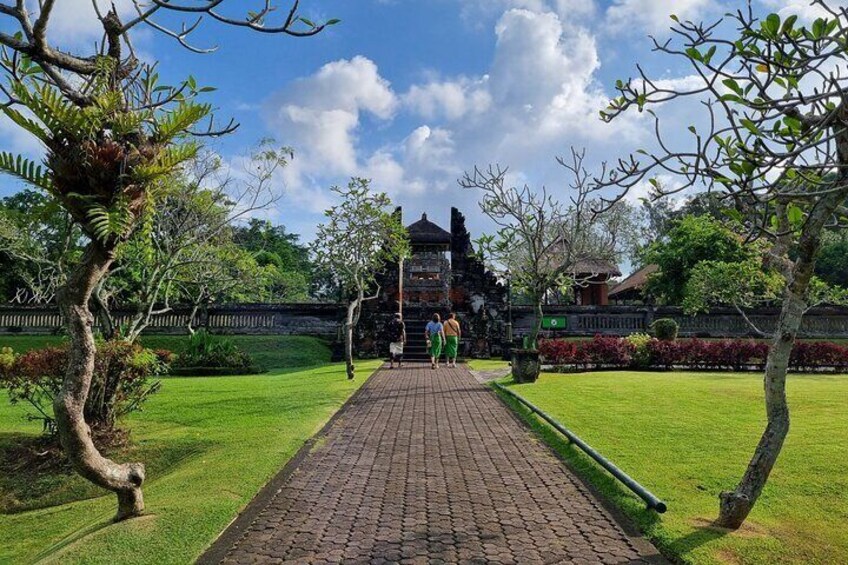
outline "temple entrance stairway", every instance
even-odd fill
[[[407,342],[404,351],[404,361],[429,361],[429,353],[427,349],[424,331],[429,318],[424,318],[419,315],[404,319],[406,327]]]

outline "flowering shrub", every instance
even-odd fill
[[[714,340],[692,339],[664,341],[640,334],[634,334],[626,338],[596,336],[593,340],[581,341],[547,340],[542,342],[539,349],[545,363],[567,367],[598,368],[644,368],[667,369],[680,368],[737,371],[754,367],[759,368],[765,365],[769,350],[769,343],[751,340],[737,339]],[[848,369],[848,348],[829,342],[796,342],[790,358],[790,369],[796,371],[812,371],[822,369]]]
[[[168,367],[157,354],[136,344],[116,341],[98,344],[93,377],[84,412],[86,422],[98,431],[107,432],[113,430],[117,419],[133,411],[141,409],[142,403],[160,388],[160,382],[148,383],[149,377],[164,374]],[[42,420],[45,432],[55,433],[55,423],[52,410],[53,398],[60,391],[68,361],[68,350],[66,346],[34,350],[15,357],[12,362],[0,361],[0,386],[8,391],[10,400],[14,404],[22,402],[29,404],[34,411],[29,417],[35,420]]]

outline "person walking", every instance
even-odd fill
[[[459,340],[461,336],[461,330],[460,325],[456,318],[456,314],[452,312],[444,324],[444,333],[446,338],[445,345],[445,354],[448,367],[456,367],[456,362],[458,354]]]
[[[444,327],[437,312],[428,323],[425,329],[425,335],[427,342],[427,347],[430,354],[431,362],[431,368],[438,369],[439,360],[442,353],[442,348],[445,341]]]
[[[401,368],[403,359],[404,347],[406,340],[405,324],[402,319],[402,315],[399,311],[387,325],[387,334],[390,340],[389,348],[390,358],[390,368],[393,369],[396,361]]]

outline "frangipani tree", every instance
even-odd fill
[[[237,256],[231,251],[223,252],[233,242],[234,230],[238,224],[252,215],[268,209],[280,200],[272,185],[276,172],[286,165],[292,153],[290,147],[277,148],[266,139],[253,151],[240,169],[225,168],[216,154],[204,152],[176,173],[162,180],[169,188],[148,220],[149,231],[136,234],[122,247],[113,270],[98,289],[98,311],[108,313],[105,297],[112,296],[123,306],[131,308],[132,314],[121,334],[123,338],[134,342],[157,316],[171,312],[173,302],[185,302],[194,305],[222,294],[211,289],[217,286],[210,278],[213,272],[221,274],[223,289],[238,284],[230,274],[243,273],[245,277],[257,266],[247,267],[251,262],[239,253],[237,262],[244,268],[231,270],[226,263]],[[107,329],[115,326],[108,315],[101,315],[103,331],[109,336]],[[187,295],[180,291],[190,287],[195,289]],[[202,287],[209,292],[198,292]]]
[[[789,430],[789,409],[786,399],[786,375],[789,356],[806,309],[816,258],[826,228],[846,225],[848,191],[848,16],[844,3],[827,0],[811,2],[822,16],[805,26],[795,15],[781,18],[777,13],[758,18],[751,4],[713,25],[681,21],[673,16],[676,41],[654,42],[655,52],[687,63],[696,86],[678,89],[666,81],[655,81],[640,69],[640,78],[616,83],[619,94],[601,116],[610,121],[631,110],[648,111],[656,122],[657,150],[636,153],[607,169],[598,184],[626,189],[659,175],[672,174],[681,180],[674,192],[696,185],[715,193],[735,210],[735,220],[745,227],[745,237],[767,241],[769,264],[785,278],[781,314],[775,330],[764,377],[767,424],[748,467],[735,489],[721,493],[718,525],[737,529],[745,520],[760,495],[775,464]],[[686,147],[667,138],[659,118],[660,106],[677,102],[693,104],[689,112],[699,111],[706,126],[689,126],[690,142]]]
[[[570,159],[559,158],[558,162],[573,178],[567,189],[570,196],[568,205],[564,205],[544,187],[537,191],[528,185],[512,186],[507,179],[508,169],[493,165],[484,170],[476,167],[458,180],[461,187],[480,191],[482,195],[479,204],[481,210],[497,227],[496,233],[481,237],[477,242],[479,251],[490,268],[504,277],[509,276],[512,286],[530,298],[534,307],[534,320],[527,340],[530,349],[535,349],[542,325],[545,296],[552,291],[558,290],[569,293],[574,287],[590,283],[584,274],[576,272],[575,267],[586,260],[614,260],[626,224],[618,214],[624,207],[610,206],[601,213],[594,213],[593,208],[596,203],[591,197],[596,190],[584,165],[585,151],[572,150]]]
[[[345,355],[348,379],[352,379],[356,376],[353,359],[353,331],[359,320],[363,303],[378,297],[377,275],[389,264],[409,256],[410,250],[407,232],[398,215],[394,213],[389,197],[384,193],[372,193],[370,186],[370,181],[362,178],[352,178],[346,188],[335,187],[331,189],[343,199],[340,204],[325,211],[326,223],[319,225],[313,247],[316,259],[316,266],[334,277],[342,292],[349,297],[344,327]]]
[[[278,25],[270,20],[277,7],[273,1],[258,2],[256,12],[228,0],[209,0],[193,2],[131,0],[136,13],[125,22],[113,8],[101,11],[98,0],[92,2],[103,31],[103,42],[82,53],[53,43],[49,36],[56,0],[0,2],[0,67],[6,79],[0,87],[0,109],[12,122],[38,139],[47,153],[41,164],[7,152],[0,153],[0,169],[50,194],[73,218],[89,241],[79,263],[57,294],[70,340],[69,364],[62,392],[55,397],[54,409],[61,443],[74,468],[84,477],[118,495],[118,520],[140,514],[144,507],[141,487],[146,474],[142,463],[118,464],[102,456],[94,446],[82,413],[92,380],[95,351],[89,302],[95,287],[108,271],[120,245],[135,232],[147,229],[151,210],[166,192],[166,184],[157,182],[198,153],[197,137],[230,132],[235,126],[216,127],[211,122],[212,105],[198,101],[209,88],[199,87],[192,76],[175,86],[161,85],[155,65],[140,63],[131,45],[132,30],[146,25],[194,51],[205,51],[191,44],[190,37],[204,18],[262,32],[303,36],[318,33],[324,28],[300,17],[296,0]],[[167,28],[159,17],[192,18],[177,31]]]

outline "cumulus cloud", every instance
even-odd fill
[[[488,76],[484,76],[480,79],[474,80],[463,77],[454,80],[444,81],[433,81],[420,85],[413,85],[403,98],[405,104],[413,111],[422,117],[428,119],[433,119],[443,117],[449,120],[454,120],[470,114],[477,114],[487,111],[491,105],[491,96],[487,89]]]
[[[48,30],[49,36],[66,45],[81,46],[89,46],[92,40],[100,40],[103,34],[103,29],[91,0],[62,0],[55,3],[53,9]],[[105,14],[114,5],[119,15],[124,19],[136,13],[131,0],[96,0],[101,13]],[[39,12],[38,2],[31,1],[28,5],[34,19]]]
[[[289,189],[316,202],[312,196],[355,175],[373,179],[374,186],[410,207],[431,207],[434,192],[442,192],[442,206],[458,205],[472,211],[478,195],[457,188],[456,178],[475,165],[495,163],[510,167],[512,178],[532,178],[535,183],[566,185],[562,169],[555,164],[555,155],[567,152],[570,145],[594,147],[598,159],[607,157],[611,146],[634,142],[643,135],[639,116],[626,116],[612,125],[601,123],[597,112],[607,104],[609,96],[596,77],[601,65],[595,36],[575,18],[562,17],[551,6],[586,14],[574,0],[564,0],[541,9],[509,8],[492,25],[495,41],[490,65],[480,75],[431,75],[400,93],[382,76],[375,61],[362,57],[332,62],[268,98],[264,106],[268,121],[297,155],[284,174]],[[369,140],[381,139],[377,147]]]
[[[582,28],[564,25],[558,16],[551,12],[537,13],[526,10],[510,10],[503,15],[496,28],[497,48],[490,75],[491,90],[497,113],[506,118],[500,129],[509,131],[509,143],[539,145],[564,134],[580,132],[591,135],[599,131],[597,113],[608,98],[593,77],[600,64],[594,37]]]
[[[399,102],[389,82],[379,75],[376,64],[365,57],[358,56],[348,60],[341,60],[326,64],[313,75],[296,81],[289,87],[271,97],[265,106],[265,112],[276,130],[284,131],[288,142],[297,149],[297,158],[287,170],[288,180],[299,186],[301,174],[342,175],[355,175],[358,168],[356,133],[364,114],[380,120],[388,120],[393,116]]]
[[[783,18],[793,15],[797,15],[801,21],[808,23],[822,17],[827,18],[832,18],[833,16],[820,6],[812,3],[811,0],[764,0],[765,7],[775,11]]]

